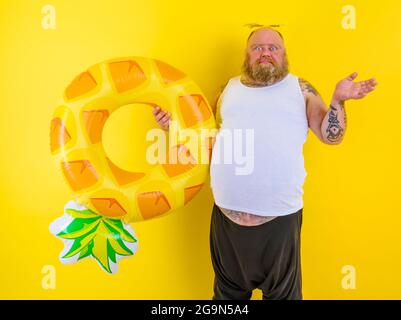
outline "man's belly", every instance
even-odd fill
[[[275,216],[260,216],[234,210],[227,209],[220,207],[219,207],[225,216],[229,218],[233,222],[243,226],[256,226],[261,225],[270,221],[277,217]]]

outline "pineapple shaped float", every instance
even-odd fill
[[[215,120],[209,104],[198,86],[182,72],[162,61],[143,57],[128,57],[108,60],[94,65],[76,77],[65,90],[62,103],[55,109],[51,122],[50,137],[50,148],[55,161],[71,190],[73,199],[66,204],[64,214],[50,225],[50,231],[65,242],[59,259],[64,263],[75,262],[87,257],[94,257],[104,270],[110,273],[116,272],[119,259],[133,255],[138,248],[138,241],[129,223],[147,220],[167,214],[191,201],[201,189],[207,177],[215,131]],[[151,112],[157,107],[170,112],[173,124],[165,135],[171,135],[162,143],[166,155],[163,161],[156,163],[148,161],[149,147],[147,136],[150,130],[160,130]],[[134,126],[134,155],[128,165],[118,161],[118,155],[125,152],[121,136],[114,137],[105,134],[109,123],[127,120],[126,112],[117,117],[119,111],[129,108]],[[188,142],[188,135],[184,132],[195,138]],[[114,148],[114,156],[109,151]],[[119,133],[125,129],[122,125]],[[177,132],[171,131],[172,126]]]

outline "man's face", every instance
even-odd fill
[[[283,40],[281,38],[275,31],[267,29],[263,29],[254,33],[249,40],[247,45],[246,56],[243,66],[243,72],[252,81],[262,84],[270,84],[281,79],[288,74],[288,63]]]

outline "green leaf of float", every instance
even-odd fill
[[[117,263],[116,254],[116,253],[113,249],[109,241],[107,243],[107,250],[109,258],[109,259],[115,263]]]
[[[98,217],[100,216],[91,210],[87,209],[84,210],[80,210],[69,208],[65,210],[68,214],[75,218],[91,218]]]
[[[92,250],[92,254],[93,256],[101,265],[107,272],[111,273],[111,271],[109,263],[109,256],[107,248],[108,248],[108,238],[107,240],[108,231],[106,227],[105,227],[103,223],[100,223],[97,229],[97,233],[95,238],[94,239],[94,244]]]
[[[90,225],[94,222],[101,219],[101,216],[97,216],[99,217],[85,219],[81,218],[76,218],[63,230],[56,235],[61,237],[65,236],[64,235],[73,233],[81,230],[85,230]]]
[[[82,226],[82,228],[76,231],[67,233],[65,231],[64,233],[62,232],[57,235],[61,237],[61,238],[68,239],[74,239],[79,238],[83,236],[91,233],[95,231],[97,229],[96,228],[100,222],[99,219],[96,219],[95,221],[89,224]]]
[[[104,221],[110,229],[113,229],[118,232],[123,240],[127,242],[132,242],[134,243],[138,241],[124,228],[124,227],[121,221],[119,220],[111,219],[107,219]]]
[[[91,241],[95,238],[96,234],[97,233],[93,232],[86,236],[81,239],[76,239],[73,244],[69,251],[62,257],[64,258],[68,258],[73,256],[78,253]]]
[[[91,255],[92,253],[93,241],[91,241],[87,244],[88,245],[84,247],[80,253],[80,255],[78,259],[79,260],[80,260],[86,257]]]
[[[121,239],[116,239],[112,237],[111,236],[108,240],[113,250],[118,254],[122,256],[126,256],[133,255],[133,252],[127,247],[126,246]]]
[[[96,259],[105,271],[111,273],[111,269],[110,262],[117,263],[117,254],[121,256],[129,256],[134,254],[132,250],[126,246],[125,242],[133,243],[137,242],[134,236],[127,230],[126,230],[122,221],[118,219],[106,218],[97,214],[90,210],[86,210],[66,209],[67,213],[71,215],[73,219],[67,227],[57,234],[58,237],[74,241],[70,249],[62,258],[68,258],[73,256],[79,254],[78,260],[91,256]]]
[[[111,231],[111,236],[109,236],[109,243],[111,247],[116,253],[120,255],[125,256],[133,255],[133,253],[124,243],[122,239],[122,233],[118,233],[116,232],[117,230],[113,228],[113,227],[106,223],[105,222],[106,227]],[[131,236],[134,241],[132,242],[134,242],[138,241]]]

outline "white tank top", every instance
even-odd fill
[[[211,186],[216,204],[220,207],[262,216],[281,216],[294,213],[303,207],[303,186],[306,174],[304,166],[303,147],[308,131],[308,126],[305,101],[297,77],[289,73],[283,80],[270,86],[262,87],[248,87],[242,84],[239,76],[230,80],[221,95],[220,106],[221,127],[217,135],[212,154],[212,160],[210,169],[211,179]],[[232,146],[231,160],[227,150]]]

